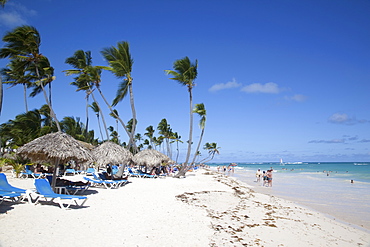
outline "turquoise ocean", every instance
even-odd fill
[[[234,168],[234,172],[220,169],[220,173],[234,177],[247,184],[253,186],[253,190],[261,193],[268,194],[293,201],[305,207],[321,212],[338,221],[345,222],[357,227],[370,231],[370,162],[300,162],[296,163],[238,163]],[[273,187],[265,187],[260,183],[256,182],[255,174],[258,168],[264,171],[273,168]],[[229,166],[230,163],[208,163],[211,167],[211,169],[217,171],[217,167]]]

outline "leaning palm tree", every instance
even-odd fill
[[[201,118],[199,124],[199,125],[201,129],[201,133],[199,141],[195,152],[193,160],[191,164],[192,165],[194,164],[197,157],[200,153],[199,154],[199,149],[201,144],[204,133],[206,118],[206,110],[203,103],[199,103],[201,104],[196,104],[193,112],[198,114]]]
[[[116,97],[113,101],[112,106],[116,106],[120,101],[122,101],[129,91],[130,97],[130,102],[133,122],[131,130],[129,134],[129,147],[132,146],[136,153],[138,151],[135,142],[134,138],[136,129],[137,120],[135,107],[134,102],[134,97],[132,84],[134,79],[131,76],[133,61],[129,50],[129,46],[128,42],[118,42],[116,47],[113,46],[108,48],[104,48],[101,53],[108,62],[110,66],[110,70],[118,79],[123,79],[119,86],[117,92]]]
[[[40,53],[40,49],[41,39],[40,35],[36,28],[29,26],[25,26],[16,27],[13,31],[5,33],[7,34],[2,39],[5,44],[4,48],[0,49],[0,58],[8,58],[11,60],[17,59],[26,62],[26,66],[27,70],[31,70],[30,73],[36,76],[37,80],[34,81],[35,85],[40,86],[43,92],[45,100],[49,107],[52,115],[57,125],[59,131],[61,131],[60,126],[55,113],[51,106],[51,103],[48,98],[44,86],[46,82],[52,80],[53,76],[50,77],[52,69],[48,60],[45,56]]]
[[[201,161],[199,162],[202,163],[206,163],[210,161],[214,158],[215,154],[219,154],[220,153],[219,150],[221,147],[217,147],[217,143],[207,143],[204,145],[204,149],[209,151],[208,152],[209,156]]]
[[[70,70],[65,70],[66,75],[78,75],[74,79],[76,80],[70,84],[77,87],[77,91],[81,91],[81,90],[85,91],[86,95],[86,132],[88,129],[88,119],[89,96],[91,95],[96,106],[95,109],[99,111],[105,129],[105,133],[108,140],[109,140],[109,136],[105,121],[104,116],[98,103],[93,92],[93,85],[99,84],[100,80],[101,68],[98,66],[92,66],[92,57],[90,51],[77,50],[74,55],[66,59],[65,62],[75,68]],[[87,131],[85,134],[87,135]]]
[[[190,157],[192,141],[193,119],[193,103],[192,90],[195,85],[194,82],[197,76],[197,70],[198,64],[197,60],[193,64],[188,57],[184,57],[186,58],[180,59],[175,61],[173,66],[174,70],[165,70],[166,73],[173,76],[171,79],[176,81],[182,85],[187,87],[189,94],[190,123],[189,130],[188,148],[185,162],[184,163],[176,176],[176,177],[180,177],[185,175],[187,168],[188,162]]]

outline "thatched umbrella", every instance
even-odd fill
[[[132,160],[135,164],[139,165],[152,167],[157,166],[162,166],[164,163],[169,164],[175,163],[175,162],[171,160],[168,156],[156,150],[150,149],[145,149],[134,155],[133,159]]]
[[[88,149],[83,146],[76,140],[68,134],[60,132],[51,133],[38,138],[30,142],[19,148],[18,147],[17,153],[28,158],[34,162],[47,161],[51,162],[54,166],[54,170],[52,184],[53,189],[55,188],[56,178],[56,174],[57,166],[61,163],[65,163],[71,160],[75,160],[80,162],[89,161],[87,160],[94,161],[93,157]]]
[[[119,145],[115,143],[108,141],[107,141],[92,150],[92,153],[95,159],[97,165],[102,166],[100,165],[115,164],[123,164],[127,163],[131,160],[133,156],[131,152]]]

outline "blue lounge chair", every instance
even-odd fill
[[[106,174],[107,173],[99,173],[98,176],[95,174],[93,174],[95,180],[112,181],[118,184],[115,185],[115,187],[118,187],[127,183],[129,181],[122,179],[112,179],[114,180],[107,179]]]
[[[70,168],[72,169],[66,169],[64,173],[64,176],[69,175],[74,175],[78,172],[74,171],[76,170],[74,169]]]
[[[21,194],[22,196],[22,201],[26,198],[27,198],[29,203],[32,203],[32,199],[30,195],[31,191],[11,186],[8,181],[5,174],[4,173],[0,173],[0,190],[4,192],[15,193]]]
[[[19,197],[20,199],[21,195],[20,193],[10,192],[0,190],[0,205],[4,200],[6,198],[11,198],[14,202],[15,198]]]
[[[35,173],[28,169],[24,170],[26,171],[20,173],[22,179],[23,178],[30,178],[28,177],[32,178],[37,179],[46,177],[45,176],[45,174],[41,173]]]
[[[67,194],[71,194],[71,191],[73,195],[77,194],[80,190],[82,193],[88,189],[89,185],[75,185],[72,181],[70,185],[62,186],[57,186],[60,188],[64,188],[66,193]],[[52,175],[47,175],[46,178],[51,186],[52,183]]]
[[[87,169],[85,174],[88,175],[93,175],[95,172],[96,174],[96,172],[95,168],[89,168]]]
[[[47,201],[48,199],[52,199],[49,201],[54,201],[59,204],[59,205],[62,209],[66,209],[70,207],[70,206],[73,202],[78,206],[82,206],[86,202],[87,198],[86,196],[80,196],[72,195],[58,194],[53,191],[47,179],[36,179],[35,181],[35,185],[38,195],[35,204],[38,204],[40,199],[43,198]],[[82,204],[78,205],[77,201],[79,201],[82,200]],[[68,206],[64,206],[65,203]]]
[[[108,189],[116,188],[118,184],[118,183],[113,181],[109,181],[98,179],[93,179],[86,177],[83,178],[87,181],[88,181],[91,186],[101,185]]]
[[[129,174],[131,176],[143,178],[154,178],[158,176],[154,175],[153,175],[141,172],[133,172],[131,168],[128,168]]]

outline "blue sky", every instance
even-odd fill
[[[68,116],[80,117],[84,123],[85,107],[84,94],[69,85],[73,77],[66,77],[62,71],[71,68],[63,62],[78,49],[92,52],[94,65],[107,65],[100,53],[103,48],[114,46],[120,41],[128,41],[134,61],[133,70],[135,102],[138,118],[138,132],[144,135],[146,126],[152,125],[156,127],[162,118],[166,118],[174,131],[179,133],[185,142],[189,131],[188,90],[165,75],[164,70],[171,69],[174,61],[187,56],[193,61],[198,60],[198,76],[194,90],[194,103],[204,103],[207,111],[207,120],[203,142],[217,142],[221,153],[214,158],[214,162],[249,162],[290,161],[370,161],[370,153],[370,2],[364,0],[308,1],[284,0],[280,1],[266,0],[189,0],[127,1],[67,0],[63,1],[49,0],[9,0],[4,9],[0,9],[0,36],[20,25],[31,25],[37,28],[42,37],[41,52],[48,57],[55,70],[56,80],[53,84],[53,106],[59,119]],[[21,86],[5,89],[3,111],[0,119],[2,123],[25,111]],[[114,98],[119,81],[107,71],[102,74],[102,91],[110,101]],[[127,98],[116,107],[125,122],[131,118],[129,102]],[[43,96],[28,99],[30,109],[40,108],[45,102]],[[198,142],[200,133],[198,116],[194,116],[194,144]],[[91,125],[99,138],[98,124],[90,111]],[[108,109],[104,109],[108,125],[116,126],[114,120],[108,118]],[[180,161],[186,155],[186,144],[181,146]],[[128,141],[123,131],[119,127],[121,139]],[[0,67],[5,67],[8,61],[0,59]],[[202,149],[202,158],[208,154]]]

